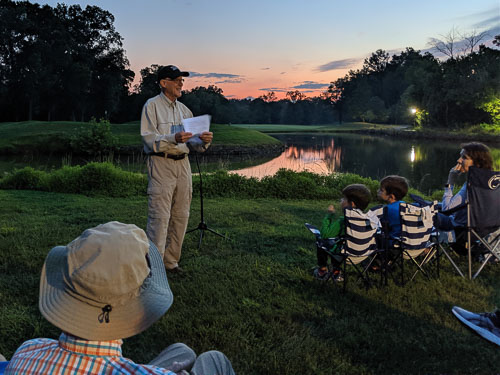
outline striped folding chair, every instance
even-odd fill
[[[352,209],[348,208],[344,210],[345,226],[345,234],[342,248],[340,254],[334,255],[337,261],[342,264],[343,274],[344,272],[343,289],[345,293],[349,277],[349,272],[351,268],[356,272],[359,281],[361,279],[367,288],[373,284],[368,271],[377,257],[381,254],[382,250],[378,248],[376,239],[377,231],[377,227],[370,218],[369,215],[356,208]]]
[[[416,268],[410,280],[411,282],[419,272],[429,278],[431,277],[424,267],[430,264],[433,259],[436,259],[436,266],[439,271],[439,262],[437,242],[433,240],[434,229],[433,224],[433,218],[436,213],[436,208],[437,202],[433,202],[430,206],[421,207],[406,203],[400,203],[401,236],[394,241],[393,248],[396,252],[399,252],[399,257],[401,269],[401,284],[404,285],[404,265],[405,261],[410,261]]]

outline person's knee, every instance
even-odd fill
[[[183,369],[189,370],[192,366],[196,359],[196,353],[190,347],[183,343],[176,343],[170,345],[161,352],[150,364],[161,367],[170,369],[172,371],[179,371]]]
[[[191,373],[194,375],[202,375],[208,372],[215,375],[233,375],[235,374],[230,361],[221,351],[212,350],[203,353],[199,355],[192,369]]]
[[[183,343],[176,343],[169,345],[166,349],[166,350],[170,350],[181,351],[187,353],[193,353],[191,354],[195,356],[195,352],[187,345]]]

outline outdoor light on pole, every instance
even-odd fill
[[[416,109],[418,108],[413,107],[411,108],[410,109],[410,113],[412,114],[413,118],[413,124],[411,125],[415,126],[416,120],[416,114],[418,110]]]

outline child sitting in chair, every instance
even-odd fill
[[[343,235],[345,231],[343,214],[336,218],[334,206],[330,204],[327,215],[323,219],[320,231],[320,240],[323,246],[317,246],[317,258],[318,266],[314,269],[313,274],[314,278],[321,280],[328,280],[331,276],[336,281],[342,281],[342,276],[338,264],[332,258],[332,270],[330,274],[327,263],[328,257],[328,253],[321,247],[327,247],[330,253],[334,253],[340,250],[334,242],[329,243],[329,239]],[[342,190],[343,197],[340,202],[342,210],[346,208],[357,208],[365,211],[371,199],[371,194],[368,188],[362,184],[350,184]]]
[[[383,178],[380,182],[380,186],[378,192],[378,198],[387,203],[386,208],[387,215],[385,216],[389,226],[389,239],[399,237],[401,234],[401,227],[399,207],[401,203],[405,203],[402,200],[408,192],[408,183],[405,177],[394,175],[390,175]]]

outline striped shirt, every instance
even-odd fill
[[[103,341],[90,341],[78,338],[62,332],[58,341],[50,339],[40,338],[27,341],[18,348],[5,370],[5,374],[22,374],[26,375],[37,374],[72,374],[76,375],[91,374],[160,374],[175,375],[174,373],[162,368],[150,365],[140,365],[122,356],[121,345],[123,340]]]

